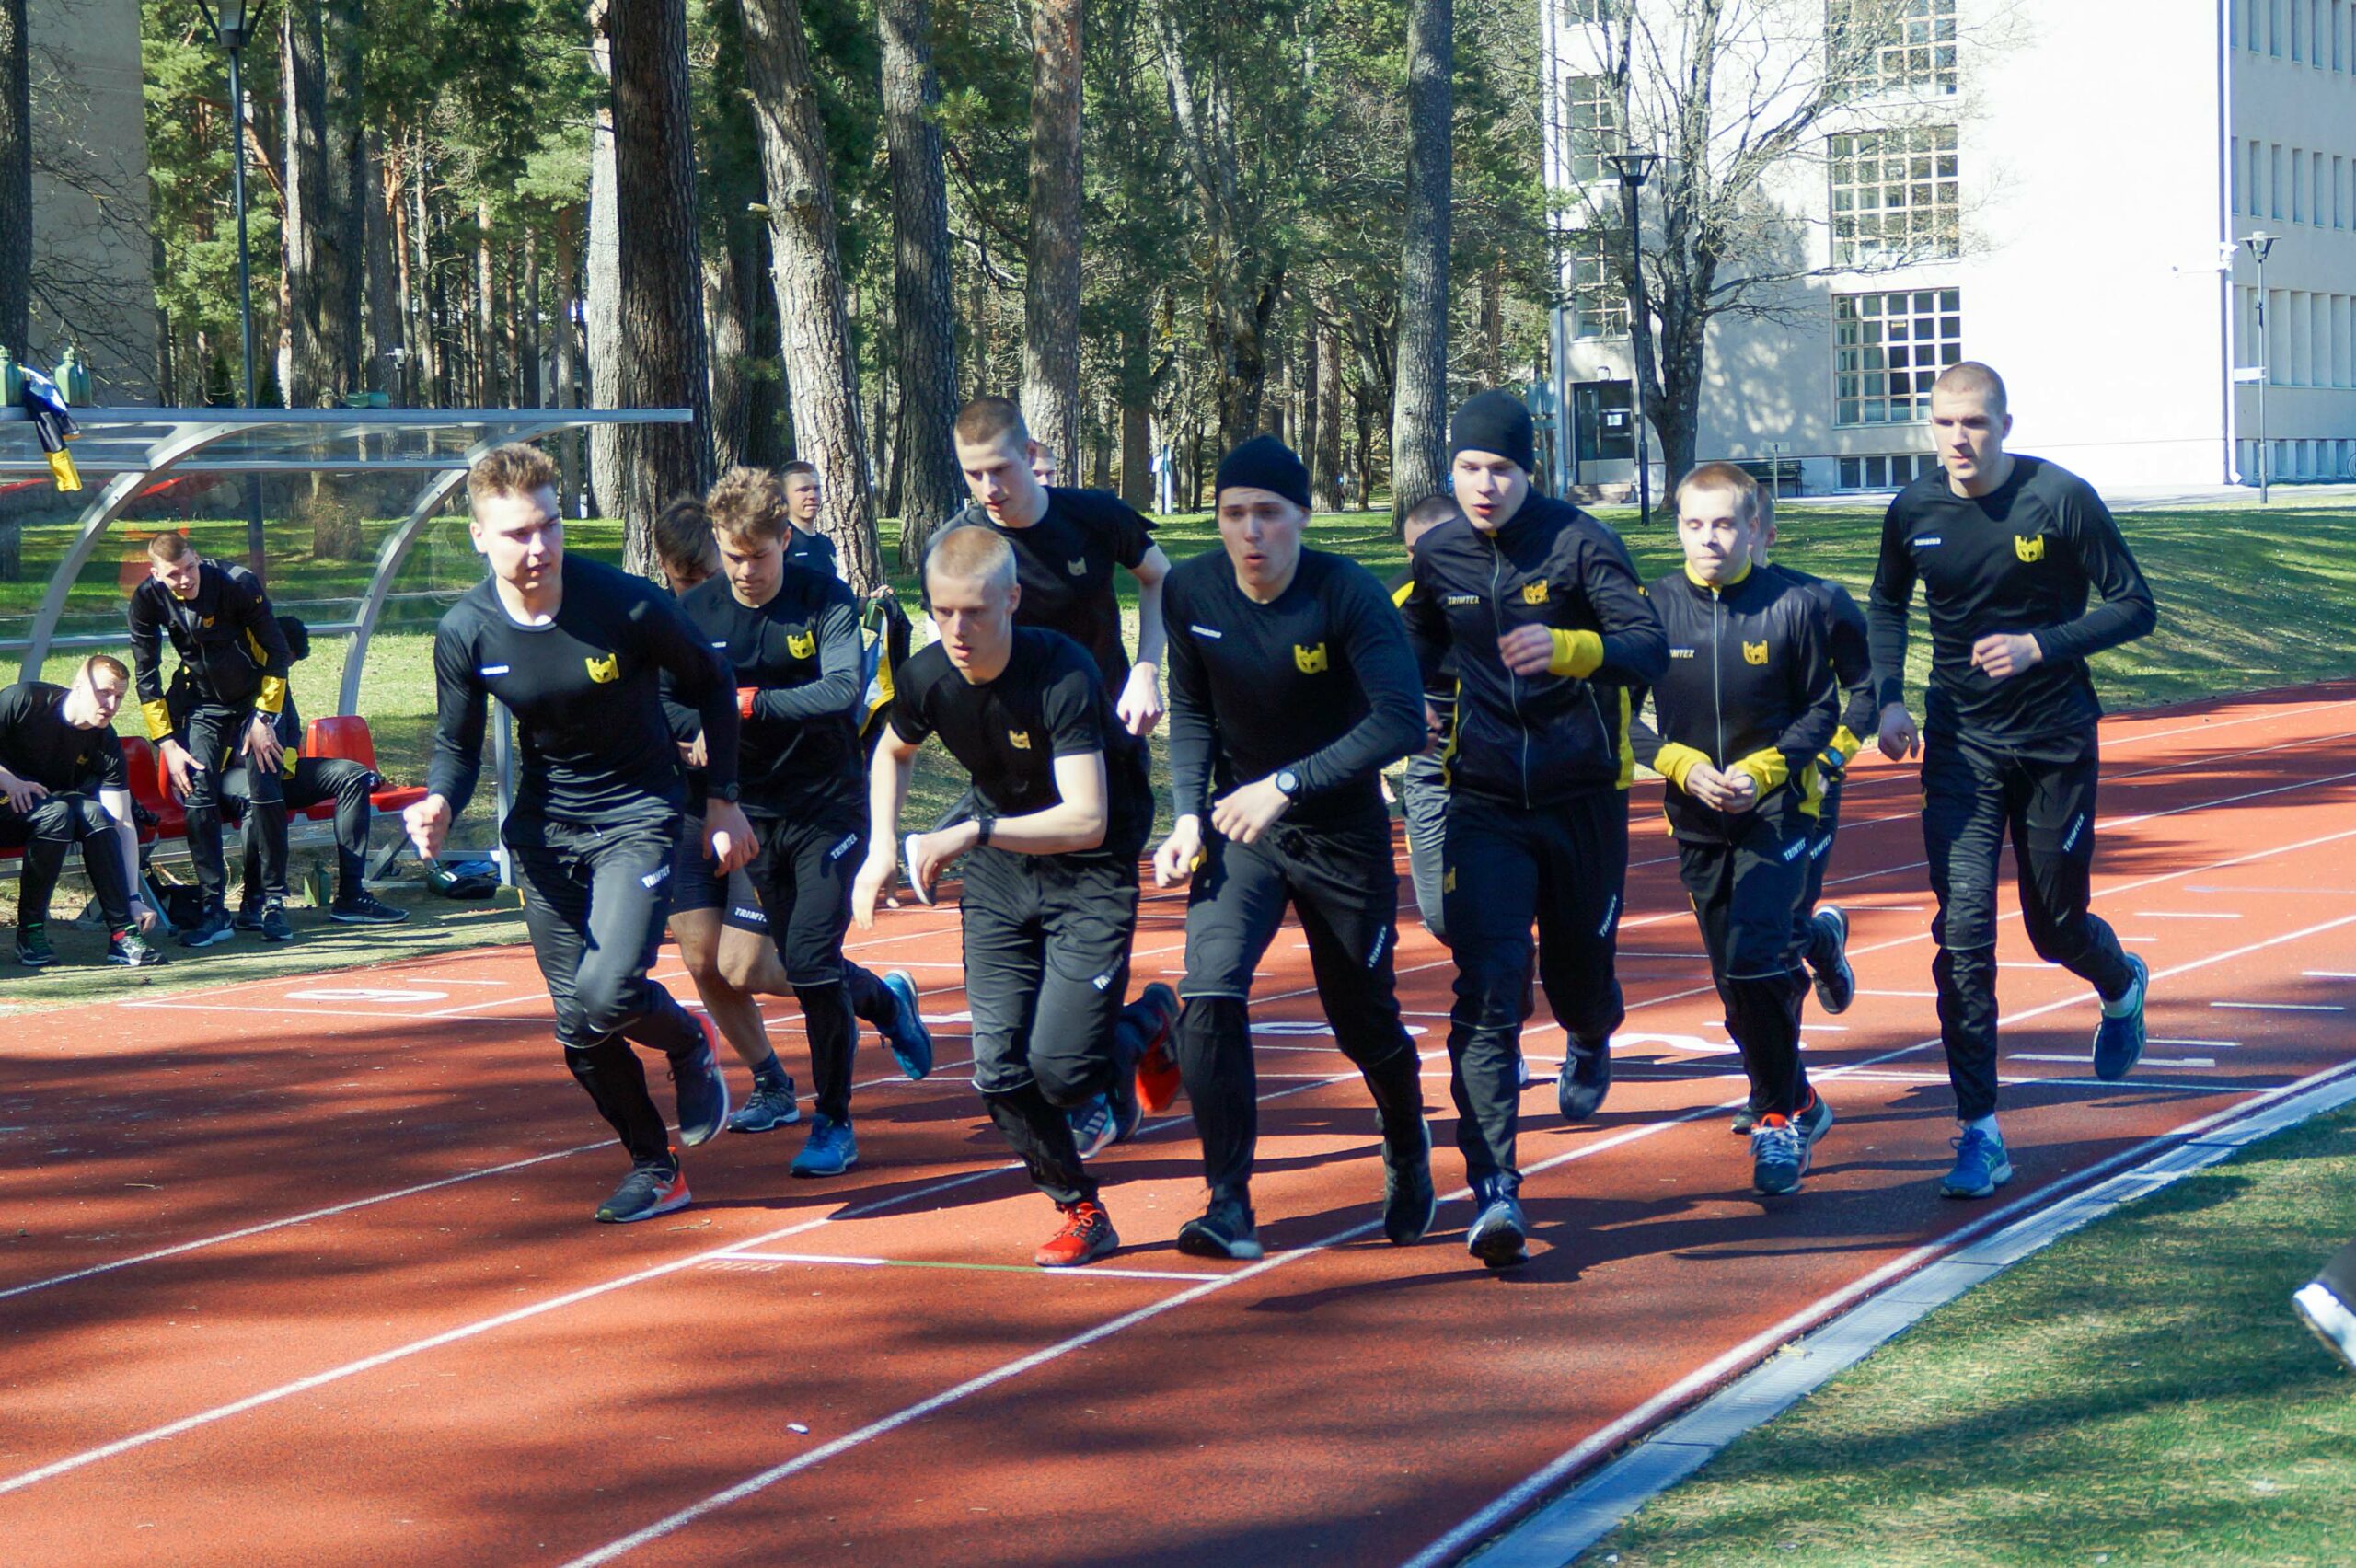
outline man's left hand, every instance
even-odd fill
[[[267,772],[276,772],[279,768],[283,749],[274,728],[267,716],[257,713],[249,723],[243,750],[256,767]]]
[[[1163,699],[1160,689],[1158,668],[1151,663],[1138,663],[1132,666],[1116,707],[1116,715],[1131,735],[1141,738],[1149,734],[1158,725],[1164,712]]]
[[[1273,777],[1242,786],[1212,803],[1212,826],[1226,838],[1243,845],[1253,844],[1285,813],[1293,800],[1277,788]]]
[[[2044,652],[2035,635],[1996,633],[1979,639],[1972,647],[1969,663],[1993,681],[2000,682],[2025,672],[2041,662]]]
[[[723,878],[748,862],[756,849],[749,822],[737,802],[710,799],[705,808],[705,847],[713,863],[716,876]]]

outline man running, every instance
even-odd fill
[[[1192,882],[1177,1055],[1202,1141],[1209,1205],[1177,1232],[1181,1251],[1247,1260],[1262,1255],[1249,1189],[1256,1136],[1256,1084],[1248,1005],[1253,974],[1291,905],[1299,914],[1320,999],[1339,1048],[1365,1076],[1383,1130],[1385,1235],[1401,1246],[1422,1239],[1436,1210],[1417,1055],[1401,1020],[1393,971],[1398,885],[1380,768],[1426,741],[1416,668],[1397,615],[1370,572],[1345,557],[1301,548],[1311,496],[1306,467],[1284,444],[1265,434],[1239,444],[1218,467],[1214,502],[1223,548],[1185,561],[1170,574],[1171,753],[1176,822],[1154,858],[1157,886]]]
[[[2038,955],[2092,983],[2102,1003],[2092,1055],[2098,1078],[2123,1079],[2142,1054],[2146,967],[2090,909],[2100,709],[2085,659],[2149,633],[2157,620],[2154,598],[2115,522],[2092,487],[2053,463],[2004,450],[2012,424],[2004,381],[1988,365],[1968,361],[1946,369],[1931,390],[1931,423],[1942,470],[1915,480],[1888,507],[1867,612],[1880,709],[1878,748],[1893,763],[1912,756],[1919,738],[1902,688],[1911,604],[1918,580],[1924,589],[1933,644],[1922,770],[1924,836],[1936,903],[1934,971],[1942,1031],[1961,1128],[1945,1195],[1986,1198],[2014,1173],[1997,1125],[1996,878],[2004,838],[2012,836],[2025,927]]]
[[[1412,885],[1422,923],[1438,942],[1449,945],[1442,889],[1448,801],[1445,755],[1453,722],[1456,691],[1453,651],[1449,651],[1423,688],[1428,728],[1426,744],[1407,757],[1399,792],[1408,841]],[[1443,493],[1428,497],[1410,509],[1403,522],[1403,539],[1410,553],[1430,529],[1463,515],[1452,497]],[[1412,561],[1390,584],[1393,603],[1403,606],[1415,582]]]
[[[840,573],[833,540],[820,530],[817,523],[823,502],[823,482],[815,465],[797,458],[778,470],[791,533],[785,537],[785,554],[787,561],[832,577]]]
[[[975,801],[969,818],[911,839],[911,876],[924,895],[945,864],[964,856],[961,919],[976,1090],[1037,1187],[1058,1206],[1064,1224],[1034,1255],[1040,1267],[1081,1265],[1115,1249],[1119,1240],[1083,1161],[1096,1150],[1075,1143],[1074,1119],[1109,1129],[1090,1141],[1099,1148],[1137,1126],[1136,1066],[1175,1016],[1175,997],[1165,986],[1149,986],[1140,1007],[1122,1010],[1138,897],[1137,858],[1149,829],[1152,803],[1140,775],[1107,769],[1108,735],[1118,724],[1090,655],[1061,634],[1015,625],[1019,587],[1015,551],[994,529],[959,528],[940,535],[928,556],[925,584],[940,640],[907,660],[872,769],[870,845],[853,890],[853,917],[872,929],[877,901],[895,876],[895,836],[918,748],[935,733],[971,778]]]
[[[442,618],[433,645],[439,716],[426,798],[407,809],[405,825],[422,855],[433,858],[478,781],[489,698],[496,696],[515,717],[519,744],[514,802],[499,829],[523,884],[526,927],[555,1010],[569,1067],[623,1143],[632,1169],[595,1217],[609,1224],[641,1220],[685,1206],[691,1195],[631,1042],[664,1053],[677,1090],[680,1144],[695,1147],[719,1132],[728,1114],[728,1089],[707,1031],[649,975],[662,935],[683,801],[679,766],[657,685],[663,673],[700,713],[707,754],[706,847],[723,876],[751,854],[751,828],[735,802],[739,714],[729,673],[658,588],[607,565],[565,553],[553,462],[537,448],[512,443],[479,458],[469,476],[470,533],[491,572]]]
[[[1649,594],[1669,639],[1668,668],[1650,691],[1657,722],[1634,724],[1636,758],[1663,775],[1665,810],[1729,1032],[1743,1057],[1757,1124],[1750,1136],[1754,1190],[1765,1196],[1796,1192],[1833,1115],[1807,1081],[1799,1055],[1801,1009],[1808,982],[1800,967],[1797,921],[1819,801],[1818,758],[1833,740],[1839,698],[1822,605],[1816,593],[1784,574],[1752,564],[1760,531],[1757,482],[1729,463],[1709,463],[1689,471],[1677,489],[1677,528],[1685,565],[1650,584]]]
[[[162,963],[165,956],[144,940],[140,928],[147,912],[132,894],[138,858],[125,761],[111,721],[131,687],[130,672],[118,659],[101,653],[84,660],[68,687],[28,681],[0,690],[0,847],[23,849],[15,956],[25,967],[42,968],[57,962],[46,930],[50,900],[69,848],[76,845],[110,938],[105,963],[133,968]]]
[[[260,835],[266,884],[283,886],[286,848],[286,807],[279,782],[282,742],[272,723],[287,697],[288,653],[260,583],[245,567],[202,559],[180,533],[167,531],[147,543],[150,574],[130,595],[128,616],[134,680],[145,723],[186,809],[186,838],[205,908],[200,922],[179,935],[182,946],[207,947],[230,939],[234,929],[227,908],[219,777],[223,757],[243,757],[252,764],[255,789],[246,831]],[[168,636],[189,692],[183,728],[175,731],[161,665],[161,643]],[[267,935],[293,935],[282,908],[263,909]]]
[[[1459,1136],[1477,1208],[1467,1248],[1493,1267],[1522,1262],[1527,1232],[1515,1156],[1522,1024],[1530,1010],[1531,922],[1537,925],[1536,974],[1567,1040],[1556,1096],[1565,1120],[1582,1121],[1599,1109],[1610,1084],[1609,1039],[1624,1016],[1613,963],[1627,861],[1627,790],[1634,776],[1626,722],[1633,691],[1659,678],[1668,659],[1663,628],[1616,534],[1578,509],[1530,490],[1534,441],[1530,413],[1513,394],[1490,390],[1467,400],[1451,422],[1452,489],[1467,521],[1440,523],[1415,548],[1415,584],[1402,609],[1426,682],[1454,651],[1461,693],[1448,763],[1450,793],[1442,898],[1458,970],[1449,1040]]]
[[[852,879],[861,862],[866,815],[854,711],[862,692],[858,604],[841,581],[789,560],[787,499],[777,479],[765,471],[738,467],[722,478],[706,500],[723,574],[687,592],[680,605],[705,640],[733,665],[742,728],[739,760],[740,799],[761,846],[749,870],[808,1034],[815,1101],[808,1139],[791,1165],[796,1177],[843,1175],[859,1160],[849,1113],[853,1059],[860,1017],[876,1023],[909,1079],[922,1079],[931,1068],[932,1052],[911,976],[900,970],[880,978],[843,956]],[[756,1088],[775,1094],[781,1073],[771,1055],[771,1080]]]

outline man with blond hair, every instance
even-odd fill
[[[595,1216],[611,1224],[646,1219],[690,1202],[687,1182],[631,1044],[663,1052],[676,1087],[680,1144],[694,1147],[719,1133],[728,1115],[728,1089],[708,1031],[649,975],[662,936],[685,795],[657,680],[667,674],[679,698],[699,709],[707,752],[706,850],[723,877],[750,856],[751,828],[736,803],[739,719],[729,672],[661,591],[641,579],[565,551],[553,462],[538,449],[514,443],[483,455],[469,475],[470,535],[490,572],[444,616],[433,643],[438,717],[426,796],[405,813],[407,830],[421,854],[432,859],[478,783],[489,698],[496,697],[516,720],[518,770],[513,806],[499,829],[524,890],[525,923],[552,1004],[568,1066],[622,1142],[632,1169]]]

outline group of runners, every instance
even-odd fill
[[[444,618],[434,647],[440,715],[427,794],[406,816],[419,849],[433,856],[475,787],[489,698],[513,712],[520,735],[514,803],[502,824],[568,1062],[632,1160],[598,1219],[637,1221],[689,1201],[678,1148],[797,1121],[798,1097],[762,1027],[756,996],[791,993],[809,1034],[814,1111],[793,1174],[828,1177],[852,1169],[851,1061],[864,1020],[913,1078],[931,1070],[932,1045],[907,975],[872,975],[843,952],[903,877],[922,902],[956,866],[975,1088],[1059,1221],[1035,1262],[1082,1265],[1119,1245],[1091,1161],[1184,1091],[1201,1138],[1207,1202],[1177,1238],[1190,1254],[1255,1258],[1253,978],[1288,910],[1299,920],[1327,1027],[1366,1082],[1380,1124],[1380,1226],[1394,1244],[1421,1240],[1438,1212],[1420,1057],[1401,1016],[1394,974],[1398,887],[1382,773],[1400,758],[1416,903],[1456,963],[1448,1045],[1457,1142],[1474,1196],[1467,1248],[1495,1268],[1527,1256],[1515,1139],[1528,1075],[1522,1037],[1541,990],[1566,1038],[1554,1109],[1577,1123],[1604,1104],[1623,1006],[1614,965],[1637,765],[1661,775],[1669,830],[1750,1094],[1737,1119],[1761,1194],[1796,1191],[1834,1115],[1800,1063],[1805,997],[1837,1013],[1854,996],[1842,913],[1819,904],[1844,774],[1865,744],[1922,765],[1939,1012],[1960,1125],[1944,1193],[1985,1198],[2012,1177],[1996,1116],[1996,863],[2011,838],[2031,943],[2097,992],[2095,1071],[2123,1078],[2142,1054],[2144,968],[2089,909],[2099,709],[2085,659],[2152,628],[2154,600],[2100,498],[2058,466],[2010,452],[2004,385],[1983,364],[1946,371],[1930,404],[1940,466],[1891,504],[1869,603],[1775,559],[1772,502],[1739,467],[1703,464],[1677,490],[1680,569],[1647,584],[1611,528],[1535,490],[1532,422],[1510,393],[1474,396],[1451,421],[1451,490],[1410,511],[1411,565],[1389,591],[1359,564],[1306,544],[1311,486],[1299,457],[1267,435],[1228,452],[1216,476],[1218,548],[1172,566],[1142,516],[1110,494],[1045,485],[1019,409],[986,397],[960,413],[953,443],[973,502],[934,535],[922,576],[936,640],[877,669],[860,602],[807,551],[779,478],[743,469],[664,515],[657,551],[678,595],[564,550],[553,467],[529,446],[498,449],[470,477],[471,530],[491,573]],[[1145,738],[1167,716],[1172,822],[1148,861],[1156,887],[1188,889],[1184,980],[1129,992],[1141,870],[1156,816]],[[915,757],[936,740],[970,786],[955,808],[904,836]],[[1923,729],[1904,699],[1908,620],[1919,585],[1933,635]],[[705,1007],[699,1019],[649,975],[668,918]],[[676,1087],[676,1146],[632,1045],[662,1052]],[[733,1116],[721,1034],[753,1072],[754,1094]],[[1116,580],[1135,582],[1136,641],[1125,643]]]

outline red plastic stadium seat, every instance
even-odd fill
[[[305,755],[321,758],[332,757],[356,761],[375,771],[377,767],[371,732],[364,719],[355,715],[338,715],[312,719],[306,726]],[[419,787],[384,788],[371,793],[372,805],[380,813],[397,813],[424,797],[428,790]]]
[[[168,772],[150,741],[140,737],[126,737],[121,742],[129,785],[135,801],[156,817],[156,837],[177,837],[184,836],[186,820],[184,808],[171,793]]]

